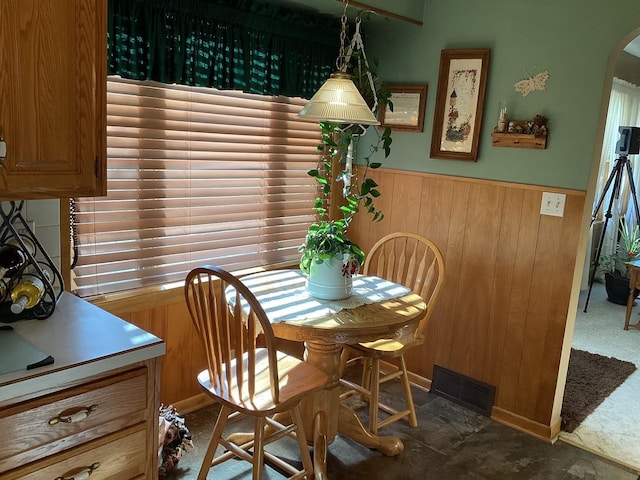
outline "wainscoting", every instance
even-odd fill
[[[430,237],[440,248],[445,259],[446,277],[443,295],[427,329],[425,345],[409,351],[408,368],[420,377],[431,378],[434,363],[497,386],[493,418],[548,440],[554,438],[559,430],[559,418],[552,418],[552,409],[569,306],[585,196],[585,192],[380,169],[373,175],[382,193],[378,206],[385,214],[385,221],[375,224],[361,217],[353,226],[354,238],[366,251],[378,238],[392,231],[411,231]],[[543,190],[567,194],[564,218],[540,215]]]
[[[559,432],[560,417],[552,410],[568,313],[585,196],[586,192],[428,174],[380,169],[372,173],[382,193],[377,206],[386,214],[383,222],[374,224],[366,218],[357,218],[351,228],[351,237],[367,251],[378,238],[392,231],[416,232],[432,239],[443,252],[447,271],[444,292],[427,328],[425,344],[410,351],[407,360],[415,382],[428,387],[435,363],[497,387],[492,418],[550,442]],[[194,374],[206,365],[202,351],[194,334],[182,298],[182,289],[140,295],[134,302],[130,299],[94,302],[103,308],[163,338],[167,343],[167,353],[163,361],[161,400],[165,403],[194,402],[200,392]],[[543,190],[567,194],[564,217],[542,216],[540,212]]]

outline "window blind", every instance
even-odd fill
[[[261,96],[232,91],[155,83],[109,77],[107,85],[107,196],[75,199],[76,265],[73,270],[76,293],[84,297],[182,281],[193,267],[204,264],[214,264],[231,271],[283,262],[297,261],[301,255],[296,248],[302,244],[309,224],[314,221],[313,204],[317,191],[314,179],[306,173],[317,165],[316,149],[320,135],[317,124],[298,120],[296,115],[306,101],[299,98]]]

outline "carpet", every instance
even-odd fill
[[[561,414],[562,420],[562,431],[571,432],[591,413],[595,410],[598,405],[626,380],[637,368],[633,363],[572,348],[571,352]]]

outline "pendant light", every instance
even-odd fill
[[[360,31],[360,16],[356,20],[356,30],[346,54],[345,48],[348,0],[344,0],[344,10],[341,20],[340,47],[339,55],[336,63],[337,69],[313,96],[307,104],[297,115],[305,119],[313,121],[326,121],[343,124],[379,125],[380,123],[373,113],[377,105],[376,97],[373,109],[369,107],[353,82],[350,75],[346,71],[353,51],[357,46],[361,56],[359,60],[364,62],[366,67],[366,73],[371,89],[375,96],[375,86],[368,66]]]

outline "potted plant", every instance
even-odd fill
[[[385,215],[374,206],[375,199],[380,196],[376,182],[367,176],[369,169],[376,169],[382,165],[378,162],[372,162],[373,155],[382,149],[386,158],[390,154],[391,130],[387,128],[381,132],[375,129],[377,140],[370,146],[368,155],[364,158],[365,164],[359,174],[353,175],[348,165],[354,143],[360,140],[360,136],[355,134],[353,128],[345,128],[330,122],[321,122],[322,142],[318,147],[318,152],[322,153],[318,167],[308,172],[318,183],[320,194],[315,200],[314,208],[319,220],[310,226],[304,244],[298,248],[302,255],[299,268],[308,276],[307,286],[310,294],[319,298],[332,299],[345,298],[351,294],[351,276],[357,273],[365,258],[365,254],[362,249],[348,238],[347,229],[362,205],[371,216],[373,221],[381,221]],[[332,189],[338,181],[343,183],[342,195],[344,202],[339,208],[342,218],[329,218],[328,201]],[[337,175],[334,183],[332,172],[332,161],[338,154],[347,159],[345,169]]]
[[[636,259],[640,257],[640,227],[637,225],[630,227],[626,222],[622,222],[619,231],[619,239],[614,252],[609,255],[605,255],[601,257],[598,265],[598,271],[604,273],[605,283],[605,287],[609,301],[626,306],[629,294],[629,286],[630,274],[626,263]]]

